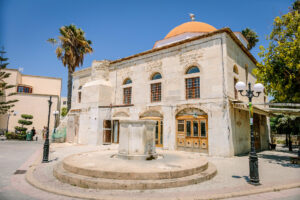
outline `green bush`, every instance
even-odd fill
[[[22,132],[17,134],[13,132],[8,132],[6,133],[5,134],[6,138],[9,140],[11,139],[24,140],[26,139],[26,132]]]
[[[18,119],[18,123],[24,125],[30,125],[33,123],[30,121],[24,120],[20,119],[19,121]]]
[[[21,115],[22,119],[18,120],[18,123],[22,125],[22,126],[16,126],[15,129],[18,134],[23,133],[27,131],[27,128],[23,126],[26,126],[33,124],[31,123],[33,122],[28,120],[33,119],[33,116],[31,115],[25,114],[23,114]]]
[[[25,119],[33,119],[33,116],[31,115],[26,114],[22,114],[21,117]]]
[[[6,139],[12,139],[12,133],[11,132],[7,132],[5,133]]]

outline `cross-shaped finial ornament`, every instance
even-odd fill
[[[195,21],[195,15],[192,13],[188,14],[190,15],[191,21]]]

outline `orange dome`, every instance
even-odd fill
[[[169,32],[164,39],[166,39],[183,33],[192,32],[209,32],[217,30],[216,28],[208,24],[201,22],[191,21],[182,24],[176,27]]]

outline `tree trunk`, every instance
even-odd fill
[[[71,106],[72,90],[72,72],[69,68],[68,73],[68,87],[67,102],[67,112],[70,110]]]
[[[292,146],[291,133],[289,133],[289,151],[292,151]]]

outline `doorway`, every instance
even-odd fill
[[[208,133],[207,116],[198,116],[184,115],[186,116],[181,116],[177,117],[177,132],[176,136],[177,146],[177,150],[191,151],[195,152],[199,152],[208,153]]]
[[[103,142],[104,144],[111,143],[111,138],[112,140],[111,135],[112,137],[111,132],[111,128],[112,130],[111,124],[111,120],[103,120]]]

